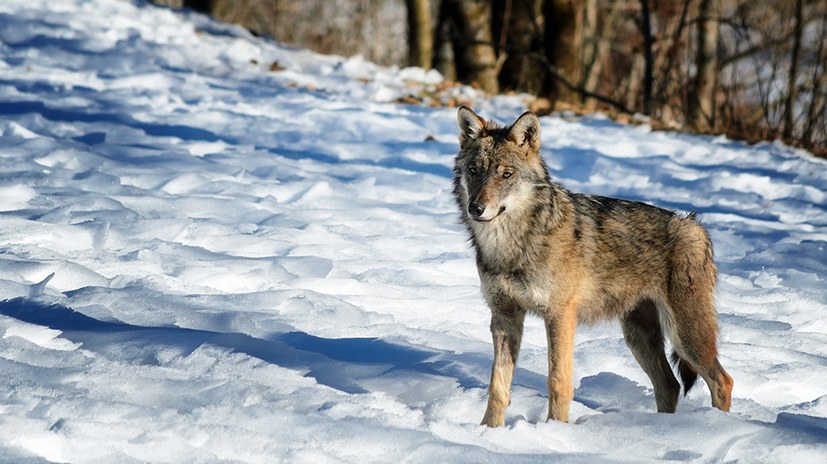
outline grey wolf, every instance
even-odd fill
[[[675,412],[681,389],[665,352],[667,336],[674,348],[672,356],[686,393],[700,374],[709,387],[713,407],[729,411],[733,380],[720,364],[717,351],[718,319],[714,301],[716,274],[711,239],[692,213],[686,216],[640,202],[570,192],[550,178],[546,164],[539,154],[541,123],[536,115],[527,111],[508,127],[485,121],[465,105],[458,110],[459,148],[454,169],[454,194],[476,258],[482,293],[490,308],[494,355],[487,406],[482,423],[489,426],[503,426],[526,314],[533,313],[544,319],[548,346],[548,419],[566,421],[573,396],[572,375],[574,336],[577,323],[591,323],[608,318],[619,318],[625,342],[653,384],[657,412]]]

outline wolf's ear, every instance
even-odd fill
[[[460,135],[459,134],[460,144],[463,145],[469,141],[481,137],[487,129],[487,123],[470,108],[464,105],[459,108],[457,115],[457,119]]]
[[[540,147],[540,137],[541,125],[537,115],[530,111],[526,111],[512,124],[507,138],[518,145],[522,145],[528,143],[531,149],[536,152]]]

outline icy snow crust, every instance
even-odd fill
[[[345,59],[290,49],[203,17],[125,0],[4,0],[0,4],[0,408],[0,461],[27,462],[514,462],[630,462],[665,461],[827,462],[827,164],[779,144],[748,146],[721,138],[684,136],[618,125],[599,117],[571,121],[542,117],[544,154],[555,177],[574,190],[638,199],[681,211],[697,210],[713,236],[720,270],[721,360],[736,381],[731,414],[713,410],[704,384],[692,391],[674,415],[656,414],[651,384],[625,347],[617,323],[580,328],[576,339],[574,423],[545,423],[545,338],[539,320],[529,319],[505,429],[480,428],[491,357],[488,312],[479,291],[475,267],[449,192],[456,144],[455,110],[396,105],[390,102],[415,86],[440,80],[432,72],[380,68],[359,58]],[[482,113],[508,122],[523,110],[518,98],[487,99],[462,88]],[[286,69],[270,73],[273,61]]]

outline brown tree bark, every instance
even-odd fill
[[[441,73],[446,80],[451,81],[458,81],[457,75],[456,62],[454,55],[453,40],[455,28],[453,21],[450,15],[450,9],[445,1],[440,0],[436,26],[434,32],[434,38],[432,67]]]
[[[588,91],[593,93],[596,92],[600,76],[603,70],[604,60],[608,60],[608,55],[616,34],[615,26],[615,22],[621,10],[622,1],[615,1],[606,16],[602,33],[593,35],[595,43],[593,44],[592,61],[588,66],[584,83],[584,88]],[[595,109],[598,101],[594,99],[587,99],[587,108],[591,109]],[[596,24],[592,26],[596,32],[596,30]]]
[[[408,62],[408,66],[417,66],[427,69],[431,68],[433,55],[433,37],[430,4],[430,0],[406,0],[408,25],[408,43],[409,47]]]
[[[543,20],[542,11],[542,0],[507,0],[496,3],[494,31],[497,41],[500,46],[500,59],[502,65],[499,71],[499,82],[502,89],[521,91],[536,95],[540,94],[544,88],[547,75],[545,68],[537,59],[531,56],[528,52],[538,53],[542,51],[544,41],[542,24]],[[498,22],[502,27],[497,29]]]
[[[549,62],[570,82],[576,83],[581,82],[582,68],[580,57],[582,44],[582,34],[583,2],[576,0],[546,0],[543,7],[546,26],[545,34],[546,40],[545,48]],[[552,99],[570,102],[577,102],[580,95],[555,81],[550,81],[551,86],[546,92]]]
[[[183,3],[183,6],[198,11],[209,13],[212,7],[212,0],[184,0],[180,2]]]
[[[827,71],[823,65],[827,60],[827,48],[824,41],[820,41],[815,52],[815,62],[813,67],[812,84],[812,96],[808,108],[804,131],[801,139],[804,143],[809,144],[817,150],[822,150],[824,156],[827,156],[827,123],[825,115],[827,111]],[[820,37],[825,37],[827,33],[827,9],[821,17]],[[821,140],[817,140],[816,129],[817,124],[821,125]]]
[[[482,0],[443,0],[443,9],[450,26],[457,77],[461,82],[471,84],[476,83],[482,89],[488,93],[499,93],[499,88],[497,76],[496,55],[494,50],[491,24],[492,16],[492,6],[490,1]]]
[[[719,6],[719,0],[700,0],[699,10],[696,59],[696,75],[694,81],[693,91],[690,97],[688,120],[689,125],[696,131],[705,132],[715,128],[715,97],[718,78],[718,50],[719,24],[718,14]]]
[[[787,98],[785,103],[784,116],[783,138],[787,140],[792,139],[795,121],[794,120],[795,107],[798,95],[798,85],[797,83],[803,31],[803,0],[796,0],[795,9],[793,41],[790,69],[788,80],[788,89]]]
[[[651,28],[651,18],[648,0],[641,0],[641,11],[642,15],[640,27],[643,38],[643,54],[644,64],[643,87],[643,113],[647,115],[651,115],[651,106],[653,82],[653,55],[652,50],[653,44],[653,40]]]

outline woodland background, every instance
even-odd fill
[[[779,139],[827,157],[827,0],[305,0],[157,0],[169,6],[206,12],[226,22],[239,23],[255,33],[298,47],[347,56],[359,54],[378,64],[435,68],[449,81],[474,85],[489,93],[524,92],[538,97],[532,109],[539,112],[567,109],[582,113],[601,111],[627,121],[634,113],[649,116],[653,127],[717,134],[750,141]]]

